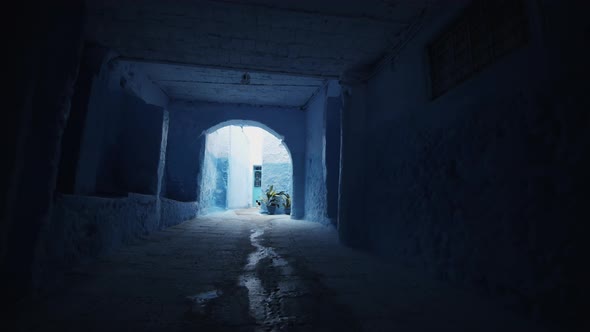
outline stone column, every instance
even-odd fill
[[[341,136],[340,169],[338,207],[338,230],[340,241],[346,245],[356,247],[366,247],[366,225],[363,210],[366,206],[364,189],[365,185],[365,178],[364,174],[365,168],[366,112],[366,83],[356,80],[345,82],[341,81],[342,94]]]
[[[303,219],[305,211],[305,154],[300,152],[292,152],[292,166],[293,172],[292,183],[293,187],[292,202],[292,206],[291,217],[294,219]]]

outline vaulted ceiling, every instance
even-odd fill
[[[335,79],[352,67],[374,65],[389,51],[403,42],[409,27],[425,15],[429,0],[356,0],[352,1],[318,0],[147,0],[142,1],[122,0],[88,0],[88,13],[87,38],[111,48],[121,55],[121,60],[143,63],[150,77],[173,99],[193,99],[226,102],[233,101],[257,104],[272,104],[281,103],[286,106],[303,106],[322,84],[324,79]],[[239,84],[241,76],[247,72],[251,78],[251,85]]]

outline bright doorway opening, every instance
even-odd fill
[[[274,190],[283,192],[292,196],[292,179],[293,169],[291,155],[282,138],[260,126],[250,125],[230,124],[219,127],[215,127],[206,133],[205,153],[201,170],[200,186],[201,190],[200,201],[201,210],[206,213],[231,209],[239,209],[253,207],[259,207],[258,203],[265,197],[265,191],[272,186]],[[277,209],[276,213],[285,213],[285,207],[282,203]],[[266,212],[265,206],[261,203],[261,212]]]

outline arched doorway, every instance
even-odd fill
[[[293,193],[293,164],[290,151],[284,142],[282,136],[259,122],[243,120],[231,120],[215,125],[204,132],[205,138],[205,145],[199,177],[200,198],[199,203],[202,213],[208,213],[222,210],[258,207],[257,202],[262,199],[267,188],[273,187],[277,191],[281,191],[292,197]],[[284,207],[282,203],[276,213],[284,213]],[[263,203],[261,212],[265,211]]]

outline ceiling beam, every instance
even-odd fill
[[[322,86],[322,84],[276,84],[268,83],[270,84],[252,83],[245,84],[238,82],[218,82],[210,81],[188,80],[162,80],[152,79],[156,83],[164,83],[199,84],[220,85],[243,86],[259,86],[282,87],[305,88],[314,88]]]
[[[135,57],[119,56],[109,60],[112,62],[116,61],[127,62],[149,63],[154,64],[159,64],[181,66],[196,68],[204,68],[213,69],[230,70],[241,71],[253,73],[274,74],[296,77],[302,77],[322,79],[338,79],[339,75],[321,74],[314,74],[297,72],[254,68],[249,68],[233,66],[220,66],[195,63],[190,63],[158,59],[152,59]]]

